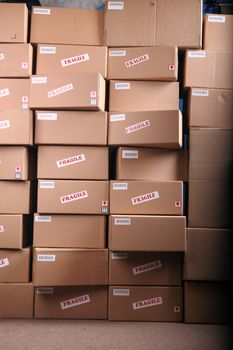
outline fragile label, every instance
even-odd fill
[[[40,47],[40,54],[56,54],[56,47],[52,46],[44,46]]]
[[[60,304],[62,310],[63,310],[74,307],[84,304],[89,303],[91,302],[89,294],[87,294],[85,295],[79,296],[74,298],[63,301]]]
[[[113,122],[122,121],[126,119],[125,114],[116,114],[114,115],[110,115],[110,122]]]
[[[4,259],[0,259],[0,268],[2,268],[10,265],[9,262],[8,258],[2,258]]]
[[[57,113],[38,113],[37,116],[37,120],[57,120]]]
[[[40,181],[40,188],[43,189],[54,189],[55,187],[55,182],[53,181]]]
[[[54,262],[56,261],[56,257],[55,255],[45,254],[41,255],[43,254],[39,254],[38,256],[37,254],[37,261],[42,262]]]
[[[123,90],[127,89],[126,90],[130,89],[130,83],[128,82],[124,83],[115,83],[115,89],[118,90]]]
[[[142,55],[133,59],[129,60],[130,61],[125,62],[126,67],[129,68],[136,65],[144,62],[149,60],[149,55],[147,54],[143,54],[145,55]]]
[[[206,52],[204,51],[188,51],[188,57],[195,58],[205,58],[206,56]]]
[[[0,61],[4,59],[5,57],[3,53],[0,53]]]
[[[122,297],[126,296],[129,296],[130,294],[130,290],[128,289],[113,289],[113,295],[116,296],[124,296]]]
[[[123,150],[122,153],[122,158],[125,159],[138,159],[139,153],[138,155],[138,150]]]
[[[0,225],[0,233],[3,233],[4,231],[4,226],[2,225]]]
[[[53,294],[54,292],[54,288],[52,287],[40,287],[36,289],[38,295],[39,294]]]
[[[84,190],[82,191],[70,194],[60,197],[60,200],[62,204],[78,200],[83,199],[88,197],[88,193],[87,190]]]
[[[8,120],[4,120],[0,121],[0,129],[10,128],[10,121]]]
[[[87,53],[84,54],[75,56],[67,58],[61,60],[61,63],[62,67],[70,66],[71,65],[80,63],[90,60],[89,54]]]
[[[57,167],[60,168],[65,167],[82,162],[83,161],[85,161],[85,156],[84,154],[80,154],[75,156],[70,157],[60,160],[56,161]]]
[[[142,204],[142,203],[158,199],[160,198],[159,193],[158,191],[154,191],[154,192],[149,193],[138,196],[137,197],[133,197],[131,200],[133,205],[135,205]]]
[[[47,82],[47,77],[32,77],[32,84],[46,84]]]
[[[145,121],[140,122],[136,124],[134,124],[125,128],[125,130],[127,134],[135,132],[141,129],[143,129],[150,126],[150,122],[149,120],[145,120]]]
[[[193,96],[197,96],[208,97],[209,95],[209,91],[205,89],[194,89],[192,90],[192,94]]]
[[[33,13],[35,14],[46,15],[50,15],[51,11],[50,9],[40,8],[34,8],[34,9]]]
[[[51,216],[48,216],[39,215],[35,216],[35,222],[51,222]]]
[[[124,2],[115,1],[111,1],[109,2],[108,3],[108,10],[123,10],[124,8]]]
[[[162,267],[162,264],[160,260],[158,260],[145,264],[135,267],[132,269],[134,275],[136,275],[150,271],[158,269]]]
[[[131,305],[133,305],[133,309],[135,310],[144,308],[151,307],[158,305],[161,305],[163,302],[162,297],[157,297],[153,298],[145,300],[135,302]]]
[[[128,183],[113,183],[113,190],[127,190],[128,188]]]
[[[114,221],[114,225],[131,225],[131,218],[115,218]]]
[[[225,23],[225,16],[219,15],[208,15],[208,22],[212,22]]]
[[[111,255],[112,260],[124,260],[128,258],[128,254],[124,252],[112,252]]]
[[[112,57],[119,57],[126,56],[126,51],[124,50],[110,50],[109,52],[109,56]]]
[[[3,88],[5,89],[1,89],[0,92],[0,97],[2,97],[10,95],[10,92],[8,88]]]
[[[65,85],[55,89],[48,92],[47,94],[49,98],[62,94],[74,89],[73,84],[71,83]]]

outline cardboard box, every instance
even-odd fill
[[[76,74],[74,75],[49,75],[45,76],[37,75],[31,77],[30,82],[30,108],[35,109],[70,109],[93,110],[105,110],[105,81],[100,74]]]
[[[204,17],[204,39],[203,37],[204,43],[204,49],[209,50],[229,51],[233,51],[233,33],[232,29],[233,23],[233,16],[231,15],[208,14]]]
[[[143,81],[129,81],[111,80],[110,85],[109,112],[117,112],[121,111],[128,112],[132,112],[136,111],[141,112],[149,111],[174,110],[178,110],[179,96],[179,82],[165,82]]]
[[[33,201],[31,197],[31,193],[32,183],[29,181],[0,181],[0,194],[1,192],[0,200],[0,213],[5,214],[29,214],[33,208]]]
[[[111,215],[109,218],[109,249],[115,251],[145,251],[168,252],[182,252],[186,250],[186,216],[172,216],[126,215]]]
[[[0,43],[26,43],[28,34],[28,12],[26,4],[19,4],[0,3]]]
[[[35,286],[67,286],[90,285],[108,285],[108,249],[71,249],[39,248],[34,248],[33,257],[33,281]]]
[[[158,181],[188,181],[188,151],[184,150],[168,150],[148,148],[124,147],[120,147],[117,149],[116,172],[116,180],[135,180]]]
[[[96,74],[100,73],[105,79],[107,76],[107,48],[105,47],[90,46],[64,45],[54,45],[50,46],[41,44],[42,45],[38,45],[37,52],[36,70],[36,74],[42,75],[51,74],[70,74],[89,73]]]
[[[44,215],[34,214],[34,221],[33,244],[36,247],[70,248],[81,248],[85,249],[96,248],[105,248],[106,232],[106,223],[105,216],[95,215]]]
[[[163,214],[168,215],[182,215],[183,211],[183,183],[179,181],[156,182],[150,181],[129,181],[125,182],[119,181],[110,181],[110,214],[134,214],[159,215]]]
[[[9,110],[0,110],[0,145],[25,145],[29,146],[33,145],[33,115],[31,111]]]
[[[182,294],[182,287],[162,287],[126,286],[109,286],[109,300],[108,319],[112,321],[144,321],[177,322],[181,322],[183,319],[182,311],[183,307]]]
[[[108,46],[172,46],[200,48],[202,35],[202,2],[198,0],[193,1],[177,0],[159,0],[155,1],[141,0],[128,0],[123,2],[110,1],[106,1],[105,10],[105,28],[104,32],[105,36],[104,42]]]
[[[107,306],[108,288],[104,286],[89,286],[79,287],[75,286],[73,287],[37,287],[35,290],[35,318],[70,319],[98,319],[107,320]]]
[[[225,180],[191,180],[189,183],[189,196],[188,219],[188,227],[219,228],[231,228],[233,223],[232,214],[232,204],[231,183]]]
[[[44,111],[42,112],[36,111],[35,126],[35,144],[78,145],[101,145],[103,146],[107,144],[107,113],[103,112],[73,111]]]
[[[33,318],[33,313],[34,289],[32,283],[0,283],[0,318],[6,318],[4,319],[12,318],[16,318],[29,319]]]
[[[11,77],[21,77],[28,78],[32,73],[32,69],[33,49],[30,44],[14,44],[16,45],[8,44],[0,44],[0,77],[6,78]]]
[[[0,283],[24,283],[29,282],[30,278],[30,252],[31,254],[30,248],[25,248],[21,250],[0,250]]]
[[[135,285],[150,286],[154,285],[159,286],[165,285],[163,286],[181,285],[182,279],[182,267],[181,254],[177,253],[137,252],[115,252],[109,251],[109,285]]]
[[[28,110],[29,108],[29,79],[0,79],[0,109],[3,110],[15,109],[16,110]]]
[[[232,68],[233,52],[222,51],[198,50],[200,51],[186,50],[185,60],[184,83],[184,87],[199,87],[206,88],[229,89],[233,89],[233,72]]]
[[[90,9],[64,8],[52,7],[32,7],[30,42],[35,44],[38,43],[46,44],[85,45],[102,45],[103,27],[103,12],[101,11]]]
[[[79,179],[102,180],[108,180],[109,156],[109,151],[108,147],[88,147],[66,146],[38,146],[38,168],[37,175],[39,179]]]
[[[210,128],[190,128],[189,157],[189,180],[216,180],[231,179],[233,172],[232,166],[233,164],[233,130],[226,130]]]
[[[38,184],[38,202],[37,209],[38,213],[65,214],[108,214],[109,200],[109,181],[92,181],[58,180],[40,180]]]
[[[34,174],[33,167],[33,159],[32,152],[28,148],[20,146],[16,147],[12,146],[11,147],[7,146],[0,146],[0,180],[27,180],[32,179]]]
[[[128,112],[119,114],[111,113],[109,115],[108,144],[112,146],[121,145],[143,146],[163,148],[182,148],[182,116],[180,110],[173,110],[167,111],[163,110],[159,111],[143,112]]]
[[[233,275],[232,271],[233,255],[233,247],[232,243],[233,241],[232,230],[217,229],[187,228],[187,250],[185,254],[184,275],[184,279],[186,280],[223,281],[232,280]]]
[[[203,282],[185,282],[185,288],[184,292],[185,296],[185,302],[184,306],[185,314],[185,323],[195,323],[214,324],[231,323],[232,319],[232,313],[228,311],[231,309],[232,287],[227,283]]]
[[[6,215],[0,214],[0,249],[21,249],[30,243],[30,239],[29,224],[29,220],[28,216],[24,215]]]
[[[199,89],[191,88],[189,92],[189,127],[210,127],[224,129],[233,129],[233,106],[232,102],[233,98],[233,90],[213,89]]]
[[[133,79],[144,80],[177,81],[178,77],[178,52],[177,47],[172,46],[170,47],[133,47],[135,48],[124,47],[108,49],[108,79]]]

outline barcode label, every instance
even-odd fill
[[[54,288],[52,287],[40,287],[36,289],[38,295],[39,294],[53,294],[54,292]]]
[[[206,97],[209,96],[209,91],[205,89],[193,89],[192,91],[192,95],[195,96],[202,96]]]
[[[114,50],[109,51],[109,56],[112,57],[119,57],[126,56],[126,51],[124,50]]]
[[[112,252],[111,255],[112,260],[124,260],[128,258],[128,254],[124,252]]]
[[[123,90],[127,89],[126,90],[130,89],[130,83],[128,82],[124,83],[115,83],[115,89],[118,90]]]
[[[108,4],[108,10],[123,10],[124,8],[124,2],[110,1]]]
[[[57,120],[57,113],[38,113],[37,116],[37,120]]]
[[[116,296],[129,296],[130,294],[130,290],[128,289],[113,289],[113,295]]]
[[[50,15],[51,11],[50,9],[42,8],[34,8],[33,13],[35,14],[46,15]]]
[[[225,23],[225,16],[215,15],[208,15],[208,22],[212,22]]]
[[[126,119],[125,114],[116,114],[114,115],[110,115],[110,122],[113,122],[122,121]]]
[[[40,54],[56,54],[56,47],[52,46],[46,47],[48,46],[44,47],[46,46],[42,46],[41,48],[40,46]]]
[[[122,158],[125,159],[138,159],[138,150],[123,150],[122,153]]]
[[[55,187],[55,182],[53,181],[40,181],[40,188],[43,189],[54,189]]]
[[[56,257],[55,255],[43,254],[44,255],[39,254],[37,257],[37,261],[42,262],[54,262],[56,261]]]
[[[131,225],[131,218],[115,218],[114,220],[114,224],[117,225]]]
[[[35,218],[35,222],[51,222],[51,216],[36,215]]]
[[[206,56],[206,55],[205,51],[188,51],[188,57],[195,58],[205,58]]]
[[[113,190],[127,190],[128,188],[128,183],[113,183]]]
[[[43,84],[47,83],[47,77],[32,77],[32,84]]]

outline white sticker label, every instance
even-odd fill
[[[131,305],[133,305],[133,309],[135,310],[149,307],[153,307],[154,306],[163,304],[163,302],[162,297],[157,297],[153,298],[145,300],[135,302]]]
[[[145,128],[150,126],[150,122],[149,120],[145,120],[145,121],[140,122],[136,124],[131,125],[125,128],[126,133],[129,134]]]
[[[38,113],[37,116],[37,120],[57,120],[57,113]]]
[[[90,102],[91,105],[96,105],[97,104],[97,100],[95,99],[91,99]]]
[[[41,46],[40,49],[40,54],[56,54],[56,47],[54,46]]]
[[[56,261],[56,257],[55,255],[45,254],[40,254],[38,255],[37,256],[37,261],[42,262],[54,262]]]
[[[127,190],[128,188],[128,183],[113,183],[113,190]]]
[[[5,59],[5,57],[3,53],[0,53],[0,61]]]
[[[133,59],[129,60],[130,61],[125,62],[126,67],[129,68],[136,65],[144,62],[149,60],[149,55],[147,54],[143,54],[145,55],[142,55]]]
[[[74,298],[63,301],[60,304],[62,310],[63,310],[74,307],[84,304],[89,303],[91,302],[89,294],[87,294],[85,295],[79,296]]]
[[[57,167],[60,168],[65,167],[82,162],[86,160],[84,154],[78,154],[80,155],[73,156],[60,160],[56,161]]]
[[[124,260],[128,259],[128,254],[124,252],[112,252],[111,255],[111,259],[114,260]]]
[[[205,89],[193,89],[192,91],[192,95],[195,96],[199,96],[208,97],[209,95],[209,91]]]
[[[131,218],[115,218],[114,221],[114,225],[131,225]]]
[[[116,114],[114,115],[110,115],[110,122],[113,122],[122,121],[126,119],[125,114]]]
[[[51,10],[50,9],[42,8],[34,8],[34,9],[33,13],[36,14],[45,15],[49,15],[51,14]]]
[[[22,96],[22,102],[28,102],[29,100],[28,96]]]
[[[62,94],[74,89],[73,84],[71,83],[65,85],[50,91],[47,94],[49,98],[51,98],[58,95]]]
[[[138,196],[137,197],[133,197],[131,200],[133,205],[135,205],[142,204],[142,203],[158,199],[160,198],[159,193],[158,191],[154,191],[154,192],[149,193]]]
[[[71,65],[80,63],[90,60],[89,54],[87,53],[80,55],[67,58],[61,60],[61,63],[62,67],[70,66]]]
[[[0,97],[2,97],[10,95],[10,92],[8,88],[3,88],[5,89],[1,89],[0,92]]]
[[[109,52],[109,56],[112,57],[119,57],[126,56],[126,51],[124,50],[110,50]]]
[[[124,296],[122,297],[126,296],[129,296],[130,294],[130,290],[128,289],[113,289],[113,295],[116,296]]]
[[[124,8],[124,2],[114,1],[110,1],[108,4],[108,10],[123,10]]]
[[[205,58],[206,56],[206,52],[204,51],[188,51],[188,57],[197,58]]]
[[[0,225],[0,233],[2,233],[6,230],[4,230],[4,226],[2,225]]]
[[[143,265],[137,266],[133,268],[132,269],[133,274],[136,275],[150,271],[158,269],[162,267],[162,264],[160,260],[157,260]]]
[[[46,84],[47,82],[47,77],[38,77],[34,76],[36,77],[32,77],[32,84]]]
[[[95,91],[91,91],[90,94],[91,99],[92,98],[96,98],[97,96],[97,92]]]
[[[10,121],[8,120],[4,120],[0,121],[0,129],[10,128]]]
[[[39,294],[50,294],[50,295],[54,293],[54,288],[52,287],[40,287],[36,289],[38,295]]]
[[[225,16],[219,15],[208,15],[208,22],[212,22],[225,23]]]
[[[0,259],[0,268],[2,268],[10,265],[8,258],[2,258],[4,259]]]
[[[24,69],[28,69],[28,62],[22,62],[21,66],[23,70]]]
[[[22,103],[22,109],[27,110],[29,106],[28,103]]]
[[[51,216],[36,215],[35,218],[35,222],[51,222],[52,220],[51,221]]]
[[[53,181],[40,181],[40,188],[43,189],[54,189],[55,187],[55,182]]]
[[[125,159],[138,159],[139,155],[139,154],[138,150],[123,150],[122,153],[122,158]]]
[[[128,82],[124,82],[126,83],[115,83],[115,89],[118,90],[126,90],[130,89],[130,83]]]
[[[83,199],[88,197],[88,193],[87,190],[84,190],[82,191],[70,194],[60,197],[60,200],[62,204],[78,200]]]

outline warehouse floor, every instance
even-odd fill
[[[58,350],[62,349],[69,350],[100,350],[115,350],[119,349],[124,350],[197,350],[229,350],[233,348],[230,345],[230,327],[221,325],[191,325],[171,323],[113,323],[105,321],[87,321],[65,320],[0,320],[0,339],[1,349],[10,350],[42,350]]]

